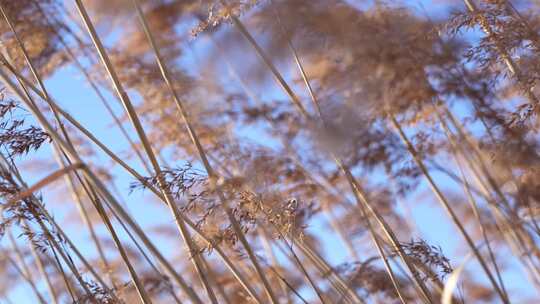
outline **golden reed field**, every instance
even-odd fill
[[[0,0],[0,303],[125,303],[228,304],[247,303],[400,304],[540,303],[540,0]]]

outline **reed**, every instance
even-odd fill
[[[540,5],[533,1],[439,1],[420,12],[408,1],[282,0],[262,1],[214,0],[203,1],[77,0],[0,0],[0,301],[8,303],[404,303],[513,303],[536,302],[540,285],[540,182],[537,81],[540,77]]]

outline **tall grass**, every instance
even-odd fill
[[[0,1],[1,81],[4,87],[0,102],[0,264],[0,302],[79,303],[385,303],[535,303],[540,285],[538,150],[537,122],[538,102],[536,83],[540,70],[539,5],[530,1],[442,1],[445,11],[431,18],[431,6],[421,13],[408,2],[330,1],[143,1],[135,0],[87,1]],[[86,126],[76,109],[77,99],[57,99],[55,81],[73,83],[54,74],[69,69],[78,75],[92,93],[108,116]],[[40,166],[40,155],[52,154],[55,165]],[[105,143],[122,140],[125,152]],[[108,122],[111,134],[94,131]],[[78,217],[71,216],[71,203],[77,208]],[[452,239],[443,233],[450,228]]]

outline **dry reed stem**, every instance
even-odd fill
[[[510,303],[504,292],[501,289],[491,272],[484,259],[481,255],[469,234],[468,234],[460,220],[453,210],[448,201],[444,195],[435,183],[417,152],[403,131],[400,125],[392,114],[390,114],[390,119],[392,124],[397,131],[402,140],[426,179],[435,195],[450,217],[462,235],[465,239],[471,250],[476,257],[494,288],[503,302],[508,304]]]
[[[173,97],[179,113],[192,141],[195,146],[210,180],[211,186],[216,192],[231,224],[236,234],[247,253],[250,260],[263,284],[267,295],[272,303],[278,303],[277,299],[269,283],[258,262],[256,257],[243,232],[238,222],[235,218],[224,194],[217,184],[219,179],[209,162],[207,158],[207,154],[201,144],[193,127],[186,109],[183,103],[179,98],[177,93],[172,84],[168,69],[163,61],[159,50],[156,44],[151,31],[147,23],[143,13],[137,0],[132,0],[132,3],[136,10],[140,21],[155,56],[156,62],[160,70],[163,79]]]
[[[166,200],[162,193],[149,183],[135,170],[128,165],[118,156],[109,149],[90,132],[85,128],[67,112],[60,108],[54,101],[52,105],[56,110],[63,117],[86,136],[90,141],[100,148],[104,153],[118,164],[153,193],[161,201],[166,204]],[[193,293],[192,289],[184,281],[173,268],[170,264],[150,241],[143,232],[141,228],[133,221],[120,205],[113,203],[113,207],[118,213],[141,238],[149,250],[151,250],[156,257],[167,271],[188,294]],[[207,236],[188,218],[181,214],[184,221],[206,242],[213,247],[217,254],[231,271],[242,286],[255,299],[258,297],[248,282],[221,249],[217,245],[212,242],[211,238]],[[44,96],[35,87],[17,72],[14,69],[9,63],[4,62],[4,66],[34,92],[44,100]],[[0,77],[9,81],[0,69]]]
[[[417,272],[412,264],[408,260],[404,253],[402,248],[394,233],[384,219],[371,205],[367,200],[365,195],[361,189],[358,183],[350,171],[336,155],[332,155],[332,158],[338,167],[344,174],[351,188],[360,209],[366,208],[374,217],[392,244],[397,250],[400,256],[413,276],[415,284],[418,288],[419,294],[429,303],[433,303],[429,291],[423,282],[418,277]],[[265,63],[291,100],[298,108],[303,116],[309,121],[312,119],[299,104],[299,100],[292,90],[260,47],[238,18],[232,15],[231,18],[234,24],[253,47],[259,56]],[[374,235],[373,229],[369,229],[371,235]],[[352,291],[351,296],[356,297],[355,293]],[[374,236],[372,239],[375,240]]]

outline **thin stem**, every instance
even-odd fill
[[[56,251],[55,247],[51,244],[49,240],[47,240],[48,245],[50,248],[52,252],[54,259],[54,264],[59,273],[60,273],[67,290],[73,302],[76,302],[76,297],[72,287],[72,283],[65,272],[56,252]]]
[[[8,258],[24,280],[30,285],[32,291],[41,304],[46,304],[47,302],[39,290],[38,290],[34,281],[32,273],[28,267],[20,250],[10,230],[8,230],[7,233],[12,248],[15,253],[15,255],[17,262],[13,261],[8,255]]]
[[[60,137],[54,130],[39,110],[37,110],[31,101],[29,96],[27,96],[18,90],[5,74],[1,71],[1,77],[4,82],[15,94],[19,96],[27,106],[32,114],[34,115],[42,127],[48,132],[52,139],[60,145],[69,156],[72,162],[80,163],[83,166],[85,174],[91,179],[95,186],[101,189],[104,189],[104,187],[97,177],[91,173],[78,156],[71,146],[62,139]],[[143,302],[150,303],[150,301],[144,290],[140,281],[136,273],[132,267],[126,255],[121,253],[124,262],[128,268],[131,277]],[[120,252],[124,250],[118,239],[114,235],[113,238]],[[109,196],[108,198],[114,199],[111,194],[105,191]],[[112,230],[110,234],[113,234]]]
[[[73,144],[63,124],[60,119],[58,112],[50,104],[51,99],[40,75],[29,56],[27,51],[16,30],[15,27],[1,4],[0,5],[0,10],[10,29],[13,33],[18,45],[33,76],[37,82],[48,104],[54,115],[55,120],[61,131],[66,142],[73,148],[74,148]],[[97,237],[93,226],[83,205],[70,174],[66,174],[65,177],[72,194],[77,204],[80,215],[90,232],[91,237],[98,251],[102,264],[109,274],[114,287],[115,283],[113,276],[109,271],[109,264],[103,252],[102,247]],[[64,156],[69,166],[73,165],[72,164],[69,159],[61,150],[62,149],[55,144],[54,143],[53,148],[57,162],[62,168],[66,167],[62,158]],[[81,178],[77,172],[74,172],[75,175],[82,184]],[[85,188],[88,197],[92,198],[87,189]],[[41,8],[38,3],[36,3],[37,7],[41,10]]]
[[[500,288],[485,261],[478,250],[472,239],[467,232],[447,200],[433,180],[418,153],[403,131],[400,125],[392,114],[390,114],[390,120],[395,129],[397,130],[400,137],[406,146],[408,151],[413,157],[416,163],[429,184],[432,190],[464,238],[472,251],[478,260],[482,268],[499,296],[504,303],[510,303],[505,294]]]
[[[84,6],[80,0],[75,0],[75,4],[98,53],[104,66],[113,83],[114,88],[120,99],[142,143],[144,149],[149,159],[156,176],[157,176],[159,185],[177,225],[178,229],[188,248],[189,253],[198,275],[212,303],[218,303],[211,286],[208,281],[201,262],[202,256],[198,254],[196,247],[185,224],[180,215],[180,210],[170,195],[165,181],[162,174],[161,169],[145,132],[127,93],[125,92],[121,83],[99,38]]]
[[[44,216],[47,222],[53,225],[54,228],[60,235],[59,239],[65,240],[81,261],[103,287],[106,291],[110,290],[100,277],[81,254],[63,230],[50,215],[38,199],[31,195],[30,198],[24,202],[38,223],[48,242],[53,245],[52,250],[56,249],[70,269],[87,295],[89,296],[92,303],[96,303],[96,301],[83,279],[79,271],[75,266],[69,254],[62,249],[58,242],[53,236],[53,234],[45,224],[44,221],[40,215]],[[20,185],[17,184],[10,175],[10,181],[19,188],[28,188],[20,176],[16,167],[10,163],[0,154],[3,163],[0,163],[0,169],[4,170],[7,174],[11,174],[17,178]]]
[[[355,197],[359,209],[365,208],[374,217],[386,236],[397,251],[399,255],[413,276],[417,290],[426,302],[433,303],[428,289],[418,275],[417,271],[406,255],[394,232],[375,208],[371,205],[359,184],[348,168],[338,156],[331,152],[334,161],[340,170],[345,176],[348,183]],[[241,22],[235,15],[229,15],[233,23],[247,40],[248,40],[259,56],[265,63],[291,100],[297,107],[304,118],[311,122],[312,119],[302,107],[298,105],[299,101],[297,97],[267,56]],[[372,240],[375,240],[374,232],[371,228],[369,231],[372,236]],[[324,120],[322,126],[324,130]],[[370,228],[368,224],[368,229]]]
[[[493,30],[486,19],[483,14],[479,12],[473,0],[463,0],[467,8],[471,13],[478,14],[480,18],[480,26],[487,36],[494,40],[496,49],[499,53],[511,74],[515,77],[521,87],[522,86],[525,90],[525,95],[534,106],[538,106],[539,102],[538,98],[533,92],[534,87],[527,85],[525,80],[521,71],[510,55],[506,50],[501,42],[495,37]]]
[[[54,304],[58,304],[58,296],[54,288],[51,283],[49,276],[49,275],[46,271],[41,257],[37,250],[37,249],[34,243],[30,241],[29,244],[31,251],[33,257],[35,261],[38,268],[38,270],[42,278],[45,282],[45,284],[50,295],[52,303]],[[31,229],[30,228],[26,221],[23,221],[24,228],[27,230]]]
[[[88,71],[84,68],[82,64],[61,35],[55,29],[55,33],[67,56],[73,62],[75,66],[83,75],[86,81],[90,86],[111,117],[123,136],[125,137],[130,146],[145,169],[151,175],[151,170],[146,160],[141,153],[139,148],[128,133],[126,129],[109,104],[96,83]],[[54,28],[54,27],[49,17],[38,2],[34,2],[44,17],[48,25]],[[88,56],[90,60],[93,59]],[[119,103],[122,103],[118,100]]]
[[[106,145],[101,142],[89,131],[85,128],[67,112],[60,108],[54,101],[52,105],[58,112],[63,117],[81,132],[113,160],[117,163],[131,175],[140,182],[162,201],[166,205],[166,200],[162,193],[149,183],[135,170],[128,165],[118,156],[108,149]],[[191,288],[185,282],[146,236],[142,230],[129,216],[122,206],[111,201],[112,205],[121,217],[139,236],[147,248],[152,251],[161,264],[167,271],[187,293],[191,297],[197,297]],[[213,247],[215,251],[225,264],[231,271],[242,286],[254,299],[258,299],[258,297],[249,283],[220,248],[204,233],[191,220],[182,213],[180,215],[185,222],[206,242]],[[20,79],[35,93],[44,98],[40,92],[23,77],[18,74],[9,63],[4,62],[4,66],[8,69]],[[12,90],[22,99],[26,100],[22,94],[13,84],[0,68],[0,77],[7,85]],[[257,302],[262,303],[259,299]]]
[[[194,145],[195,145],[202,162],[209,177],[212,188],[216,190],[221,203],[236,234],[247,253],[249,258],[262,282],[266,292],[272,303],[278,303],[277,299],[263,271],[260,266],[254,253],[246,238],[227,201],[223,192],[217,185],[217,181],[219,178],[208,161],[205,150],[203,148],[193,127],[184,104],[180,100],[176,91],[173,86],[169,71],[167,67],[164,63],[158,47],[155,42],[153,35],[148,25],[143,13],[137,0],[131,0],[137,12],[140,21],[154,54],[162,76],[168,88],[172,95],[178,111]]]
[[[501,274],[500,270],[493,251],[490,240],[488,238],[486,229],[481,217],[478,206],[475,199],[470,190],[469,183],[468,183],[460,161],[459,162],[458,156],[454,154],[454,158],[457,165],[459,169],[462,179],[466,183],[464,183],[463,187],[467,196],[467,199],[470,205],[481,232],[483,238],[487,248],[489,256],[495,270],[496,275],[499,283],[503,292],[507,298],[509,298]]]

